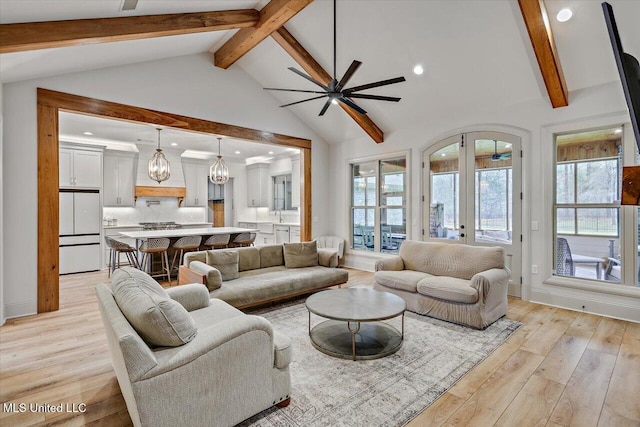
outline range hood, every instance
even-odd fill
[[[183,200],[186,195],[186,187],[176,187],[154,186],[135,186],[135,201],[139,197],[147,197],[151,198],[164,197],[173,197],[178,199],[178,206],[180,207]]]

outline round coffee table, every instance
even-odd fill
[[[306,301],[306,306],[309,312],[309,336],[314,347],[323,353],[336,357],[355,360],[362,359],[376,359],[395,353],[402,345],[404,334],[404,313],[407,305],[403,299],[390,293],[363,288],[347,288],[319,292],[310,296]],[[389,324],[381,321],[402,315],[402,324],[401,331]],[[329,319],[311,328],[311,313]]]

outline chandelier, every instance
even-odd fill
[[[222,158],[220,149],[221,137],[218,137],[219,148],[218,153],[217,159],[210,167],[209,175],[211,183],[218,184],[223,184],[229,181],[229,170],[226,164]]]
[[[158,147],[152,157],[149,161],[148,166],[148,174],[149,178],[160,183],[169,179],[170,177],[170,164],[163,153],[160,147],[160,136],[161,128],[157,128],[158,134]]]

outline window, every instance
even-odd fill
[[[351,214],[352,230],[352,247],[356,249],[379,252],[397,253],[401,243],[406,237],[406,157],[362,162],[351,164],[352,190]]]
[[[612,128],[561,135],[556,135],[555,192],[554,214],[555,266],[555,275],[587,278],[597,280],[618,281],[605,274],[610,259],[619,258],[622,231],[621,226],[620,192],[622,163],[622,137],[620,128]]]
[[[295,210],[296,208],[292,207],[292,174],[284,174],[282,175],[273,176],[272,180],[273,188],[273,202],[274,210]]]

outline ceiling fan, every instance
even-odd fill
[[[314,97],[282,105],[280,107],[285,107],[323,98],[328,98],[318,116],[323,116],[331,104],[336,104],[340,102],[352,108],[362,114],[368,114],[365,110],[356,104],[352,99],[367,99],[397,102],[402,98],[356,93],[364,90],[406,81],[404,77],[398,77],[353,87],[345,88],[348,82],[362,63],[356,60],[353,61],[339,82],[336,77],[336,0],[333,0],[333,7],[334,32],[333,67],[334,73],[332,81],[325,85],[299,70],[293,67],[289,67],[288,69],[313,83],[323,89],[322,91],[270,88],[264,88],[264,90],[284,91],[316,94],[320,95]]]
[[[512,151],[508,152],[499,154],[497,151],[497,140],[494,140],[494,152],[491,157],[491,161],[496,161],[507,160],[511,158],[512,156]]]

